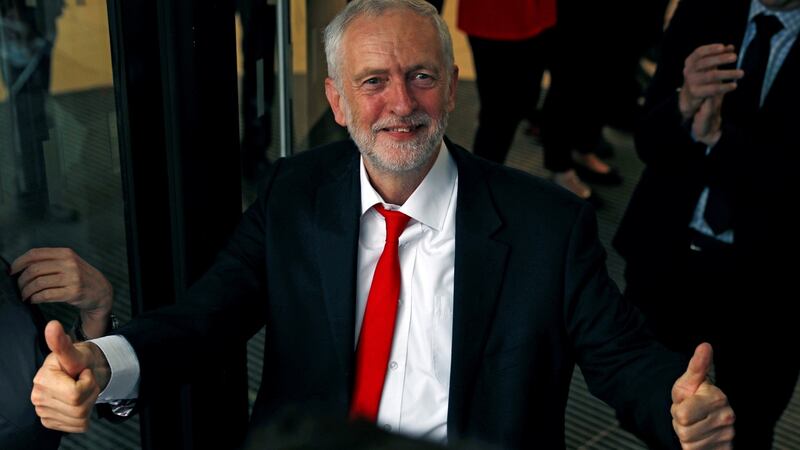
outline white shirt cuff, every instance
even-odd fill
[[[134,350],[130,344],[124,337],[117,335],[111,335],[88,341],[97,345],[104,354],[109,364],[111,371],[109,383],[99,395],[97,403],[108,403],[113,400],[134,399],[138,397],[138,391],[140,376],[140,369],[138,359]]]

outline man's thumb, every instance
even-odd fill
[[[65,332],[60,322],[53,320],[48,323],[45,329],[45,339],[49,349],[55,354],[58,359],[60,365],[65,372],[73,378],[77,378],[81,371],[87,367],[85,360],[80,352],[75,347],[72,343],[70,338]]]
[[[701,343],[696,349],[688,365],[686,372],[675,382],[672,392],[673,402],[679,403],[695,393],[702,383],[706,381],[713,359],[713,350],[710,344],[706,343]]]

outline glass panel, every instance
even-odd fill
[[[116,108],[113,89],[106,3],[102,1],[68,0],[1,0],[0,5],[0,73],[3,81],[0,85],[0,252],[6,259],[13,260],[31,247],[70,247],[109,278],[115,293],[114,311],[122,323],[130,318],[130,307],[123,205],[116,125]],[[65,436],[61,448],[134,448],[140,446],[138,420],[134,418],[119,426],[98,420],[87,434]],[[44,308],[45,315],[71,325],[77,314],[73,307],[54,304]]]

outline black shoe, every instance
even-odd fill
[[[610,186],[617,186],[621,185],[623,181],[622,177],[616,169],[612,167],[609,172],[605,173],[596,172],[578,163],[574,163],[574,168],[578,176],[583,180],[589,183]]]

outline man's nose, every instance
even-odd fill
[[[415,111],[417,107],[417,103],[414,97],[413,91],[409,87],[407,83],[402,82],[398,83],[392,83],[389,89],[388,96],[388,104],[391,110],[391,112],[398,116],[406,116]]]

